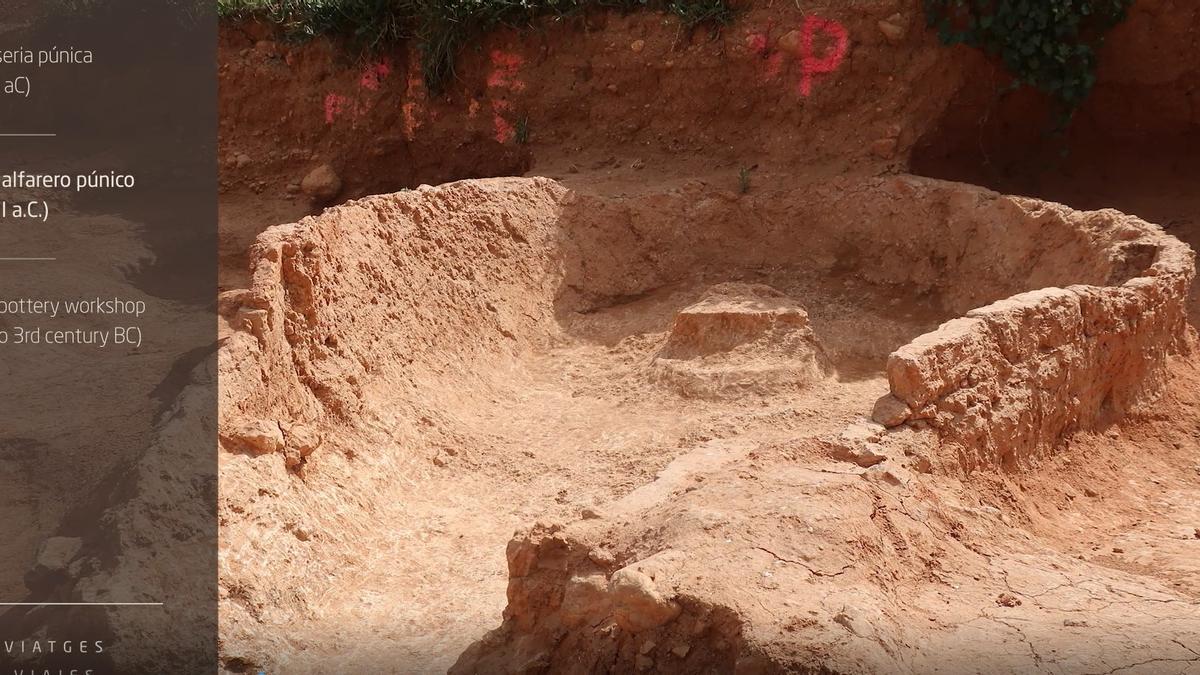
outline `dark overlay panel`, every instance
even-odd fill
[[[211,0],[9,0],[0,5],[0,674],[209,673],[216,671],[216,174],[215,5]]]

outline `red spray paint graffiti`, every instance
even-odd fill
[[[811,96],[815,83],[820,76],[835,72],[845,60],[850,44],[848,31],[837,21],[816,16],[808,16],[800,29],[790,31],[781,36],[773,48],[769,35],[772,28],[748,35],[746,44],[750,52],[763,60],[762,74],[764,81],[775,81],[784,72],[785,56],[790,55],[799,61],[800,76],[797,85],[797,92],[804,97]]]
[[[487,82],[488,88],[505,88],[517,91],[524,90],[525,84],[518,77],[520,67],[523,65],[523,58],[519,55],[506,53],[495,49],[491,54],[493,70],[489,75]]]
[[[332,126],[339,118],[349,115],[354,122],[372,109],[377,101],[375,93],[379,91],[384,80],[391,74],[392,68],[390,60],[386,59],[369,64],[361,71],[358,81],[358,88],[350,95],[330,91],[325,97],[323,103],[325,123]]]
[[[813,84],[817,76],[834,72],[838,69],[845,57],[849,46],[849,38],[847,30],[839,22],[810,15],[803,24],[801,42],[801,68],[802,72],[799,90],[802,96],[807,97],[811,95]],[[816,38],[823,32],[832,42],[823,55],[818,56],[814,53]]]
[[[347,97],[334,93],[330,93],[325,97],[324,104],[324,111],[326,123],[332,125],[338,117],[346,111],[349,101]]]
[[[422,119],[422,113],[427,108],[420,102],[427,101],[428,93],[425,86],[419,59],[411,57],[407,75],[405,95],[406,101],[402,104],[401,109],[403,120],[403,131],[405,139],[410,142],[415,140],[417,131],[423,124]]]
[[[506,143],[513,140],[516,135],[516,127],[505,118],[505,114],[511,112],[512,108],[511,103],[506,100],[496,100],[492,102],[493,112],[493,116],[494,138],[500,143]]]
[[[784,64],[784,53],[771,48],[769,35],[770,27],[766,32],[754,33],[748,36],[747,45],[750,51],[764,60],[763,77],[764,81],[774,81],[780,74]]]
[[[519,71],[524,62],[520,55],[494,50],[491,54],[492,70],[487,79],[488,92],[492,102],[494,138],[500,143],[508,143],[516,138],[516,127],[505,116],[512,111],[513,105],[504,96],[506,91],[519,92],[525,88],[525,83],[519,79]]]
[[[389,60],[385,59],[375,64],[368,65],[361,74],[360,81],[360,86],[371,91],[377,91],[383,80],[387,78],[391,71],[391,65]]]

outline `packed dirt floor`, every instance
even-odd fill
[[[804,10],[758,3],[719,39],[689,38],[663,17],[600,15],[577,26],[498,35],[464,58],[462,82],[442,100],[421,90],[404,50],[371,66],[326,43],[287,45],[253,23],[222,28],[221,655],[227,673],[456,672],[1200,673],[1200,300],[1181,291],[1061,336],[1033,315],[1026,380],[1040,382],[1026,398],[971,398],[989,384],[968,373],[956,392],[880,424],[901,395],[903,351],[967,312],[1026,292],[1037,309],[1054,300],[1038,288],[1111,289],[1191,282],[1191,247],[1200,246],[1200,200],[1191,144],[1200,133],[1200,107],[1152,133],[1134,108],[1109,108],[1131,137],[1116,140],[1094,108],[1043,157],[1040,122],[994,113],[987,134],[970,104],[991,66],[922,34],[915,2],[825,3]],[[805,72],[785,53],[789,26],[815,16],[837,20],[852,44],[843,69],[770,95],[769,84]],[[1142,60],[1152,29],[1170,22],[1173,49],[1200,56],[1198,13],[1169,2],[1143,2],[1109,51]],[[1149,81],[1125,70],[1102,81],[1098,96],[1178,89],[1200,79],[1200,67]],[[517,108],[532,131],[527,143],[508,134]],[[961,393],[986,420],[946,411]],[[965,183],[1065,204],[1006,197]]]

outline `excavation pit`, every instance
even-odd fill
[[[897,176],[841,179],[798,188],[764,184],[749,195],[723,193],[691,181],[622,196],[591,193],[541,178],[468,181],[357,200],[263,234],[252,250],[252,286],[223,298],[228,340],[222,351],[224,438],[250,423],[314,429],[320,447],[289,449],[286,434],[276,452],[223,454],[223,586],[236,600],[225,614],[225,653],[246,663],[282,662],[293,672],[313,671],[336,646],[383,630],[399,631],[414,669],[445,668],[501,614],[505,593],[504,541],[513,527],[544,517],[607,523],[605,508],[664,475],[674,481],[661,499],[686,492],[706,475],[780,443],[803,444],[863,419],[886,393],[908,409],[898,413],[904,438],[931,428],[938,466],[1019,468],[1023,461],[1049,452],[1072,433],[1112,422],[1160,394],[1165,361],[1188,344],[1184,304],[1193,272],[1191,251],[1153,226],[1113,211],[1088,213],[948,182]],[[512,640],[558,626],[555,576],[536,592],[511,590],[507,629]],[[416,587],[446,602],[383,606],[370,598]],[[506,637],[474,651],[479,672],[511,655]],[[341,659],[347,668],[366,668],[398,655],[383,646]],[[569,559],[607,578],[622,568],[575,551]],[[724,658],[736,650],[741,628],[723,622]],[[688,600],[679,614],[693,622],[715,610]],[[436,536],[453,512],[462,541]],[[629,513],[661,511],[666,503],[655,496]],[[888,486],[910,481],[900,468],[887,468]],[[546,652],[551,664],[570,652],[560,645]],[[406,542],[422,542],[422,554],[406,554]],[[814,568],[832,576],[839,562]]]

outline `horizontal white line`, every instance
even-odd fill
[[[39,607],[60,606],[95,607],[118,606],[163,606],[163,602],[46,602],[42,603],[34,602],[18,602],[14,603],[0,603],[0,607]]]
[[[0,257],[0,261],[56,261],[58,258],[48,257]]]
[[[54,133],[0,133],[0,137],[55,137],[58,135]]]

